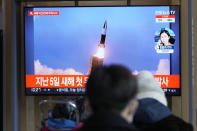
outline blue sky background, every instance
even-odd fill
[[[157,69],[160,59],[169,59],[169,54],[157,54],[154,48],[155,45],[154,40],[155,32],[161,28],[169,28],[169,23],[155,23],[155,11],[161,10],[168,11],[170,7],[164,6],[158,7],[81,7],[77,8],[75,7],[53,8],[34,8],[35,11],[60,11],[60,16],[34,16],[34,60],[39,60],[41,64],[54,69],[63,69],[72,68],[87,75],[91,55],[95,54],[100,40],[102,28],[105,20],[107,20],[107,27],[106,46],[104,63],[105,65],[112,64],[120,64],[125,65],[134,71],[148,70],[153,71]]]

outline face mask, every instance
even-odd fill
[[[129,118],[130,118],[129,121],[131,124],[133,122],[133,118],[134,118],[132,114]]]

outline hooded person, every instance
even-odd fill
[[[138,85],[138,91],[137,98],[139,102],[139,105],[134,117],[134,125],[140,129],[144,131],[150,131],[148,130],[155,131],[183,131],[192,131],[193,129],[192,125],[186,122],[172,114],[172,112],[168,109],[167,104],[167,100],[165,96],[165,94],[160,86],[159,82],[155,80],[151,72],[147,71],[142,71],[136,76]]]

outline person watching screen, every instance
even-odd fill
[[[56,104],[52,111],[52,117],[49,117],[48,120],[48,128],[51,129],[68,130],[70,130],[76,127],[77,123],[73,120],[75,120],[75,116],[73,114],[73,110],[71,106],[70,105],[62,104]]]
[[[113,65],[109,66],[99,67],[92,71],[89,77],[88,81],[86,85],[86,98],[85,102],[88,107],[89,111],[91,114],[89,118],[84,122],[84,126],[78,131],[121,131],[136,131],[137,129],[131,124],[129,123],[132,123],[134,114],[138,105],[138,103],[136,99],[135,98],[137,91],[137,84],[136,79],[132,74],[126,67],[118,65]]]
[[[137,127],[142,131],[193,131],[193,129],[192,125],[186,122],[180,118],[176,116],[168,109],[167,104],[167,100],[165,94],[162,89],[158,81],[154,79],[154,78],[151,72],[147,71],[142,71],[140,72],[139,72],[137,76],[136,76],[138,84],[138,92],[137,96],[136,96],[139,102],[139,105],[137,110],[135,114],[133,124]]]

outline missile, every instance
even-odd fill
[[[105,48],[105,41],[107,28],[107,21],[105,21],[103,27],[101,37],[100,44],[97,46]]]

